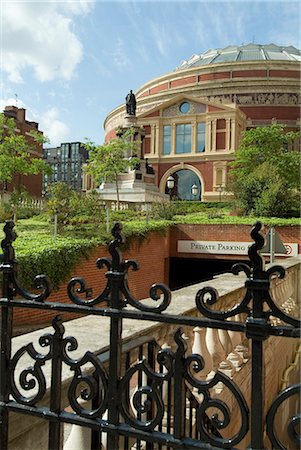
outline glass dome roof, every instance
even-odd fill
[[[180,66],[175,69],[180,70],[187,68],[226,62],[245,61],[277,60],[286,61],[301,61],[301,51],[292,46],[279,46],[274,44],[264,45],[255,44],[251,43],[246,45],[236,46],[228,46],[222,49],[211,49],[199,55],[192,55],[189,59],[182,62]]]

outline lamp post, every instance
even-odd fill
[[[174,178],[170,175],[167,179],[167,187],[169,191],[170,201],[172,198],[172,191],[174,187],[175,182]]]
[[[198,194],[198,186],[195,184],[193,184],[191,188],[191,192],[194,198],[196,199],[196,198]]]

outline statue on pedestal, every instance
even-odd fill
[[[126,97],[126,111],[128,115],[130,115],[135,116],[136,110],[136,99],[134,94],[132,90],[130,90],[130,92]]]

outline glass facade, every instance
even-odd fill
[[[176,154],[178,154],[191,153],[192,143],[192,128],[191,124],[182,124],[176,126]]]
[[[46,193],[49,185],[55,182],[61,181],[65,182],[75,190],[80,191],[82,188],[82,164],[86,162],[88,157],[88,153],[84,146],[79,142],[72,143],[62,143],[60,147],[44,149],[44,158],[50,166],[52,170],[52,175],[43,175],[43,189]]]

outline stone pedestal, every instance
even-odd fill
[[[169,201],[169,196],[161,193],[156,185],[155,174],[151,166],[149,166],[143,155],[142,144],[145,134],[144,129],[136,125],[136,116],[128,115],[124,118],[123,126],[117,132],[121,135],[129,129],[134,129],[135,132],[134,139],[141,141],[141,145],[137,152],[137,157],[141,159],[136,168],[126,173],[123,173],[118,176],[118,181],[119,199],[121,202],[140,203],[162,202]],[[105,201],[117,201],[116,183],[104,183],[97,189],[101,198]]]

